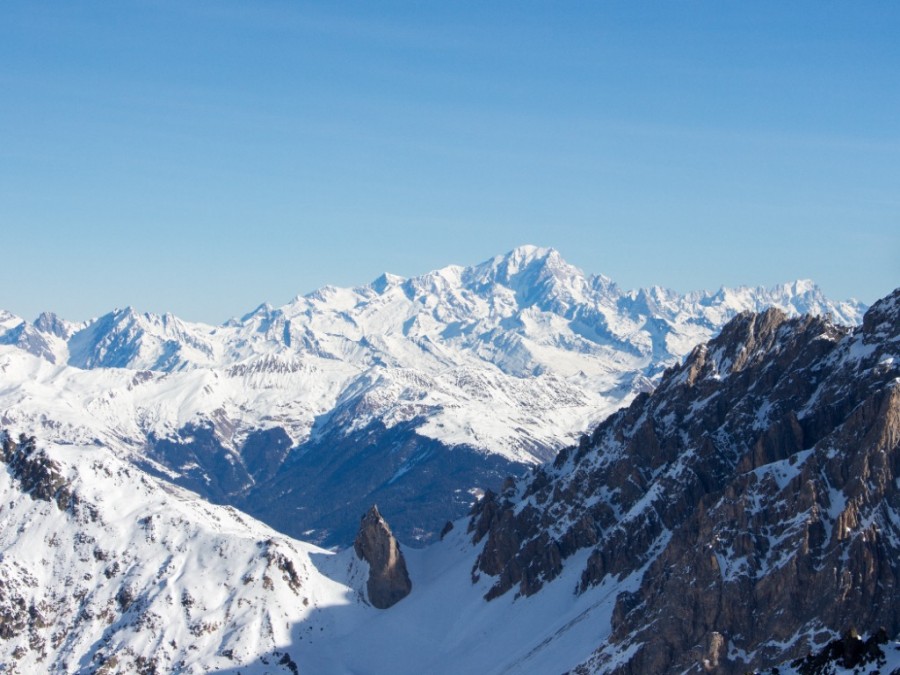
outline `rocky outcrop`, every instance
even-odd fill
[[[369,567],[369,574],[367,582],[367,596],[370,603],[378,609],[387,609],[409,595],[412,587],[402,552],[387,523],[374,504],[361,520],[359,531],[354,542],[354,549],[359,559],[366,561]]]
[[[55,503],[60,510],[66,510],[75,498],[58,464],[49,458],[45,452],[37,448],[35,438],[21,434],[17,443],[13,440],[6,431],[0,431],[0,460],[5,463],[10,474],[19,481],[22,491],[33,498]]]
[[[800,657],[854,626],[871,632],[883,625],[890,636],[900,628],[900,447],[900,289],[871,308],[859,329],[850,330],[813,316],[791,319],[777,310],[739,315],[712,341],[695,349],[681,366],[667,370],[654,394],[643,395],[519,484],[505,487],[503,494],[488,493],[473,509],[469,530],[481,550],[472,574],[494,579],[485,597],[491,599],[512,590],[529,596],[560,575],[576,551],[588,550],[577,593],[614,578],[634,589],[617,596],[609,640],[577,672],[695,672],[740,673]]]
[[[791,662],[790,667],[800,675],[833,675],[841,670],[849,672],[882,672],[881,668],[887,665],[885,650],[890,648],[886,631],[882,628],[865,640],[861,638],[855,629],[851,629],[842,637],[831,641],[821,650],[815,654],[811,653],[804,658]],[[782,669],[777,666],[757,675],[779,675]],[[899,672],[896,670],[889,670],[891,674]],[[895,651],[899,648],[893,645]]]

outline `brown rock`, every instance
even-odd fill
[[[574,672],[656,673],[681,672],[735,675],[801,656],[852,622],[866,632],[883,625],[890,636],[900,633],[900,528],[900,352],[900,289],[872,307],[861,327],[847,330],[815,317],[788,318],[778,310],[737,316],[714,340],[694,350],[683,365],[667,370],[654,394],[638,396],[630,406],[613,414],[577,445],[562,450],[554,462],[535,471],[522,490],[488,494],[473,510],[469,529],[480,552],[472,578],[485,574],[493,578],[488,600],[513,590],[529,596],[558,576],[578,550],[590,550],[577,592],[584,593],[607,580],[640,572],[640,583],[617,597],[608,641]]]
[[[354,549],[358,557],[368,563],[370,569],[367,584],[367,593],[370,604],[379,609],[387,609],[406,597],[411,591],[412,586],[401,550],[387,523],[378,511],[377,506],[373,506],[363,517],[354,544]]]

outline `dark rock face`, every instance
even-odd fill
[[[884,629],[880,629],[866,640],[860,638],[855,629],[851,629],[842,638],[831,641],[818,653],[794,661],[790,664],[801,675],[832,675],[838,667],[847,670],[863,668],[871,663],[882,667],[886,661],[884,649],[889,637]],[[766,671],[766,675],[778,675],[780,669],[776,667]]]
[[[6,465],[12,476],[18,480],[24,493],[29,494],[32,498],[55,503],[60,510],[66,510],[72,503],[75,498],[65,478],[62,474],[59,465],[49,458],[44,451],[37,449],[35,438],[21,435],[17,444],[6,432],[0,431],[0,458]]]
[[[363,517],[354,544],[354,549],[358,557],[369,564],[369,576],[367,582],[367,593],[370,604],[379,609],[387,609],[409,595],[412,586],[401,550],[387,523],[378,511],[377,506],[373,506]]]
[[[868,633],[884,626],[890,636],[900,632],[900,445],[900,290],[871,307],[862,326],[852,331],[811,316],[790,320],[778,310],[738,316],[712,341],[695,349],[681,366],[667,371],[657,390],[610,417],[589,436],[500,495],[489,493],[474,507],[468,531],[482,548],[472,575],[494,577],[488,600],[512,589],[528,596],[559,575],[575,551],[591,550],[577,592],[583,592],[609,578],[634,580],[635,590],[618,596],[609,639],[578,672],[664,673],[669,672],[741,673],[801,656],[854,625]]]
[[[61,339],[66,340],[71,336],[71,332],[68,326],[55,314],[51,312],[42,312],[34,322],[33,326],[37,331],[48,334],[54,335]]]

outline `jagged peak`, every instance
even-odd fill
[[[389,289],[397,287],[407,280],[403,277],[390,273],[384,272],[369,284],[370,288],[380,294],[384,293]]]
[[[864,314],[862,326],[864,334],[869,335],[878,333],[885,337],[895,337],[900,335],[900,287],[891,293],[873,304]]]
[[[740,296],[750,293],[765,296],[791,298],[808,295],[821,296],[822,292],[819,286],[811,279],[802,278],[767,286],[763,285],[753,285],[741,284],[734,286],[721,286],[713,293],[706,293],[709,297],[717,299],[725,299],[729,297]],[[696,291],[696,293],[704,293],[704,291]]]
[[[123,308],[115,308],[108,314],[117,318],[133,318],[139,316],[139,312],[131,305],[127,305]]]
[[[559,253],[555,248],[549,247],[543,247],[531,244],[524,244],[516,247],[503,255],[497,256],[494,258],[501,258],[509,260],[528,261],[532,260],[545,259],[552,256],[559,257]]]
[[[493,271],[495,278],[509,280],[534,266],[553,271],[573,271],[583,275],[579,270],[565,261],[557,250],[553,248],[530,245],[521,245],[504,254],[496,256],[476,267]]]
[[[68,339],[73,332],[71,324],[63,320],[54,313],[50,312],[42,312],[33,323],[34,328],[42,333],[51,334],[62,339]]]
[[[760,313],[746,311],[738,314],[725,325],[720,333],[709,343],[708,350],[716,362],[718,372],[723,375],[730,371],[740,371],[754,353],[763,354],[768,352],[776,341],[778,332],[789,318],[785,312],[775,307],[771,307]]]
[[[812,293],[821,294],[821,291],[818,285],[812,280],[807,278],[803,278],[777,286],[775,288],[794,295],[802,295]]]
[[[241,317],[237,320],[231,320],[238,324],[245,323],[260,317],[268,317],[272,312],[274,308],[269,302],[263,302],[255,308]]]
[[[361,525],[371,522],[380,523],[387,527],[387,523],[379,511],[377,504],[373,504],[363,517]]]
[[[465,270],[462,277],[462,282],[480,293],[493,293],[496,287],[504,287],[514,292],[520,307],[537,306],[552,311],[559,311],[576,303],[590,302],[585,294],[590,294],[589,282],[583,271],[565,261],[555,249],[530,246],[517,247],[505,255],[496,256],[485,262]]]

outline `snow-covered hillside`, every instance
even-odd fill
[[[232,508],[209,505],[197,495],[148,476],[104,448],[37,444],[5,438],[0,468],[0,670],[7,673],[245,673],[314,673],[325,675],[392,672],[398,675],[556,671],[588,657],[599,636],[597,629],[608,623],[618,583],[575,599],[570,592],[576,578],[565,580],[540,597],[487,603],[483,597],[487,584],[472,584],[471,573],[476,554],[463,520],[443,541],[425,550],[406,550],[414,593],[386,611],[370,607],[363,590],[368,569],[351,548],[336,554],[282,536]]]
[[[453,483],[443,482],[435,498],[455,505],[449,516],[461,515],[470,489],[492,476],[519,472],[519,466],[549,459],[560,447],[643,391],[650,389],[664,368],[680,361],[694,345],[712,336],[734,313],[777,305],[788,313],[829,313],[845,325],[859,322],[863,305],[830,301],[810,282],[682,295],[658,287],[625,292],[604,276],[589,276],[565,262],[555,250],[525,246],[470,268],[451,266],[410,280],[385,274],[368,285],[350,289],[325,287],[278,309],[265,305],[240,318],[215,327],[124,309],[78,325],[45,313],[31,324],[5,313],[0,318],[0,419],[5,425],[33,430],[49,440],[105,444],[217,500],[252,506],[254,490],[270,495],[269,481],[289,470],[292,461],[317,462],[314,481],[324,485],[335,476],[322,474],[318,453],[357,446],[369,437],[372,452],[385,453],[386,442],[432,447],[430,451],[381,458],[388,471],[381,482],[356,486],[370,493],[384,487],[389,494],[407,484],[409,493],[421,492],[428,476],[458,474]],[[306,529],[330,530],[334,525],[318,509],[316,504],[299,504],[293,520]],[[432,466],[426,459],[456,448],[452,466]],[[313,478],[305,468],[302,476],[285,476],[287,484]]]
[[[3,436],[4,458],[0,479],[0,670],[9,673],[169,672],[202,673],[260,659],[291,661],[284,648],[296,638],[295,624],[309,619],[321,605],[355,601],[352,591],[320,575],[311,558],[329,554],[312,546],[285,538],[231,508],[210,505],[196,495],[150,477],[99,447],[57,446],[39,447],[25,438],[15,441]]]

